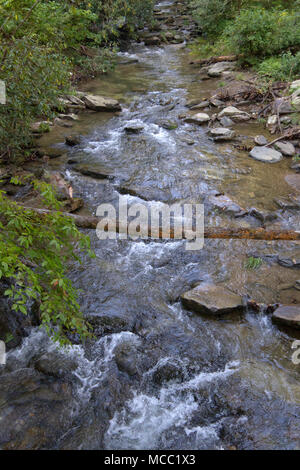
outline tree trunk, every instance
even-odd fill
[[[244,229],[246,228],[228,228],[212,227],[205,229],[204,236],[205,239],[237,239],[274,241],[277,240],[293,241],[300,240],[300,232],[289,230],[269,230],[262,228]],[[101,219],[91,216],[84,216],[67,213],[63,213],[62,215],[73,219],[77,227],[85,229],[96,229]],[[52,213],[50,210],[25,207],[26,209],[31,210],[41,215]],[[127,233],[127,227],[120,227],[117,221],[116,228],[116,233]],[[171,229],[169,239],[174,239],[174,230]],[[159,238],[163,239],[163,232],[161,228],[159,231]],[[188,234],[183,232],[183,239],[189,239]],[[151,238],[151,230],[149,227],[149,238]]]

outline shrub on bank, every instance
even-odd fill
[[[282,81],[286,80],[290,81],[299,77],[300,73],[300,51],[295,56],[289,52],[279,57],[272,57],[264,60],[258,67],[258,71],[261,76],[276,81]]]
[[[251,8],[253,9],[242,10],[238,16],[234,19],[226,29],[225,34],[228,38],[233,50],[238,54],[242,54],[246,57],[258,57],[258,58],[270,56],[281,52],[290,48],[296,48],[300,47],[300,15],[292,12],[273,10],[268,10],[261,8]]]

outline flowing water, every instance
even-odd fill
[[[83,346],[74,346],[63,352],[57,350],[42,332],[34,330],[19,350],[9,353],[9,360],[23,367],[43,352],[55,352],[75,360],[76,366],[72,373],[73,399],[70,424],[53,447],[68,449],[224,449],[234,446],[240,449],[299,449],[299,415],[300,407],[299,368],[291,360],[294,335],[273,325],[270,316],[249,311],[243,315],[214,320],[202,317],[183,308],[179,296],[202,281],[225,285],[232,291],[265,303],[300,301],[300,292],[291,289],[281,290],[279,285],[297,280],[297,272],[277,265],[277,253],[298,250],[298,243],[207,240],[202,251],[187,251],[185,241],[125,240],[98,240],[94,231],[89,231],[97,257],[73,268],[70,275],[80,289],[82,309],[104,334],[97,341]],[[260,226],[259,220],[250,217],[237,219],[214,209],[209,197],[223,191],[242,207],[277,210],[273,197],[288,195],[292,191],[284,179],[290,171],[287,159],[276,165],[261,164],[228,144],[218,145],[210,140],[205,129],[184,123],[177,117],[186,111],[186,100],[207,97],[217,86],[218,80],[203,82],[198,79],[198,70],[188,65],[189,57],[184,44],[149,48],[141,44],[132,44],[129,51],[120,54],[120,64],[114,72],[86,84],[83,90],[120,99],[123,106],[121,114],[93,113],[83,115],[72,131],[86,135],[80,146],[68,152],[68,157],[50,161],[51,168],[63,171],[72,182],[76,195],[84,198],[85,210],[94,211],[102,203],[118,203],[120,192],[129,204],[141,202],[149,206],[162,203],[205,203],[207,226]],[[68,162],[70,158],[91,168],[103,168],[111,174],[110,179],[98,180],[80,175]],[[279,218],[269,226],[296,227],[297,215],[278,213]],[[263,132],[260,125],[247,123],[237,127],[240,135],[251,136]],[[265,260],[260,270],[245,270],[245,261],[251,253]],[[61,142],[67,130],[61,129],[46,137],[47,144]],[[130,124],[141,124],[144,128],[140,134],[128,135],[123,129]],[[164,127],[165,120],[179,125],[168,130]],[[160,8],[170,9],[166,1]]]

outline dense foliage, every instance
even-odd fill
[[[203,54],[230,53],[238,54],[244,62],[253,65],[257,65],[261,74],[275,80],[291,79],[299,74],[300,28],[300,0],[283,1],[255,0],[246,1],[242,0],[192,0],[191,5],[195,19],[198,23],[200,31],[203,37],[209,39],[209,47],[203,40],[198,43],[198,51]]]
[[[153,0],[112,0],[108,1],[90,0],[61,0],[57,1],[45,0],[0,0],[0,79],[5,81],[7,88],[7,106],[0,106],[0,158],[12,159],[31,143],[30,124],[34,119],[46,120],[53,117],[53,110],[59,108],[58,97],[70,88],[71,81],[82,75],[94,75],[101,72],[106,72],[113,64],[111,52],[121,35],[132,35],[146,20],[150,20],[153,8]]]
[[[32,140],[31,125],[34,120],[46,121],[54,117],[56,111],[62,110],[60,98],[66,92],[72,93],[72,82],[82,76],[105,72],[112,66],[112,53],[120,37],[131,35],[147,20],[152,18],[153,0],[0,0],[0,79],[6,83],[7,104],[0,104],[0,162],[15,163],[31,152]],[[63,343],[67,341],[68,333],[78,333],[83,339],[90,334],[77,302],[77,293],[66,274],[68,265],[72,260],[80,261],[79,254],[91,254],[88,237],[83,236],[76,228],[71,219],[64,217],[60,211],[60,206],[48,184],[31,182],[35,190],[41,191],[46,203],[54,211],[42,215],[26,209],[9,199],[4,192],[0,192],[0,279],[11,285],[4,294],[12,301],[12,310],[26,314],[33,302],[38,306],[41,322],[54,337]],[[18,184],[16,178],[13,183]]]
[[[53,337],[63,343],[68,342],[66,333],[77,333],[84,339],[90,334],[77,302],[77,293],[71,282],[66,276],[67,265],[72,261],[81,261],[77,253],[93,255],[90,249],[90,239],[79,232],[71,219],[62,216],[60,210],[60,204],[57,200],[51,186],[44,182],[32,181],[33,187],[41,193],[45,204],[53,209],[52,213],[39,214],[31,210],[26,209],[7,198],[4,192],[0,190],[0,279],[5,279],[10,285],[4,295],[9,297],[12,302],[12,311],[20,312],[26,315],[33,302],[37,305],[41,322]],[[21,184],[17,178],[13,178],[12,183]]]

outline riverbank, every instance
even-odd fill
[[[0,432],[0,444],[3,449],[265,449],[296,449],[299,441],[299,370],[292,360],[292,343],[299,336],[296,330],[279,327],[273,323],[270,311],[245,308],[245,299],[254,299],[256,304],[300,304],[298,285],[299,271],[299,242],[236,240],[207,240],[203,249],[197,252],[187,252],[184,240],[98,240],[93,229],[89,233],[96,257],[70,266],[69,275],[75,286],[81,289],[80,304],[85,316],[93,326],[96,338],[60,351],[40,329],[28,326],[26,339],[9,353],[6,367],[1,369],[0,382],[2,428]],[[150,47],[135,42],[119,56],[121,63],[115,72],[84,84],[80,91],[87,94],[108,96],[121,104],[122,112],[83,112],[70,130],[59,126],[38,139],[39,147],[62,151],[59,157],[27,162],[25,171],[62,174],[68,190],[73,187],[73,198],[80,198],[85,204],[76,213],[80,215],[94,214],[100,203],[118,204],[120,196],[131,206],[139,202],[148,208],[175,203],[204,203],[208,227],[286,229],[297,226],[300,211],[297,207],[279,207],[274,200],[292,197],[295,202],[299,196],[290,158],[286,157],[275,163],[264,163],[251,157],[242,145],[245,140],[253,145],[258,134],[273,139],[262,123],[254,119],[241,120],[230,127],[237,134],[234,141],[214,140],[210,131],[221,124],[211,117],[227,108],[227,102],[219,108],[210,103],[204,108],[191,110],[190,105],[202,103],[217,93],[219,77],[200,81],[198,69],[192,66],[184,43]],[[185,121],[200,111],[209,115],[209,125]],[[173,6],[166,1],[160,6],[166,17],[175,17]],[[81,135],[80,142],[72,146],[65,144],[70,134]],[[191,294],[205,299],[205,305],[194,306]],[[214,315],[215,308],[226,310],[229,301],[234,309]],[[24,199],[24,188],[18,188],[15,197]],[[250,113],[240,103],[238,116]],[[253,259],[261,261],[247,268]]]

